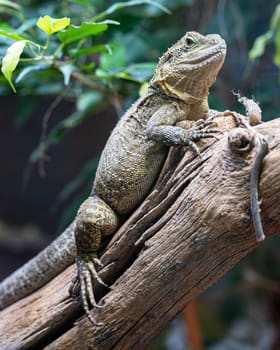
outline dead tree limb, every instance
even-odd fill
[[[223,112],[216,117],[216,121],[225,132],[218,140],[200,143],[201,157],[196,156],[190,151],[172,149],[155,188],[141,205],[126,221],[118,231],[102,255],[102,260],[105,266],[100,273],[103,280],[112,285],[112,290],[106,290],[100,286],[96,286],[96,294],[102,299],[100,303],[104,308],[93,310],[94,318],[105,325],[101,327],[93,327],[83,315],[79,300],[72,300],[67,293],[71,279],[75,276],[75,266],[70,267],[38,291],[0,312],[0,349],[143,349],[159,331],[163,329],[186,305],[223,276],[238,262],[251,251],[258,246],[252,225],[250,209],[250,194],[249,185],[255,148],[242,152],[242,144],[253,140],[254,133],[247,132],[244,137],[244,129],[236,129],[236,122],[232,112]],[[270,150],[264,161],[263,170],[260,181],[260,191],[262,216],[266,237],[277,232],[280,222],[280,118],[257,126],[255,129],[267,138]],[[240,137],[240,151],[231,146]]]

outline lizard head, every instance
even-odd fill
[[[218,34],[202,35],[196,32],[187,32],[184,36],[171,47],[160,59],[153,78],[150,84],[156,84],[167,94],[178,98],[189,104],[199,102],[207,97],[209,88],[215,81],[218,73],[224,61],[226,53],[226,43]]]

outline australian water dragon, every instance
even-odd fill
[[[143,200],[155,182],[168,152],[168,146],[190,146],[196,150],[195,141],[203,137],[213,137],[216,130],[207,127],[203,128],[199,127],[187,130],[176,126],[178,121],[206,119],[208,111],[208,88],[213,84],[225,58],[226,50],[225,41],[217,34],[203,36],[196,32],[188,32],[161,57],[146,93],[129,109],[116,126],[108,140],[100,159],[91,194],[81,206],[74,221],[53,243],[0,284],[0,309],[5,307],[42,286],[69,265],[76,259],[84,309],[90,320],[95,322],[88,309],[96,305],[93,293],[93,280],[102,283],[95,269],[99,262],[97,254],[103,238],[114,233],[118,228],[121,217],[133,211]]]

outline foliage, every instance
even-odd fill
[[[148,0],[134,0],[126,2],[115,3],[106,10],[94,16],[86,16],[87,19],[79,24],[72,24],[70,18],[65,17],[56,19],[48,15],[41,16],[37,21],[36,26],[43,32],[36,32],[29,23],[34,23],[35,18],[27,21],[24,16],[24,12],[22,7],[6,0],[0,2],[0,6],[5,7],[11,14],[20,19],[20,25],[17,30],[2,22],[0,26],[0,35],[16,41],[15,43],[8,47],[6,55],[3,58],[1,70],[15,92],[14,86],[11,80],[13,72],[20,62],[29,63],[17,79],[18,83],[31,72],[44,70],[53,67],[60,71],[64,76],[64,82],[66,86],[69,84],[71,74],[75,71],[92,71],[94,67],[94,62],[92,62],[92,54],[99,53],[102,61],[102,53],[115,54],[109,44],[93,44],[94,41],[98,41],[94,37],[108,30],[108,25],[119,25],[120,22],[104,18],[123,8],[139,5],[148,4],[155,6],[163,11],[168,12],[166,8],[156,2]],[[107,70],[98,75],[93,71],[93,77],[87,74],[90,79],[87,84],[97,79],[97,87],[104,79],[107,85],[112,77],[111,69],[118,68],[118,77],[138,82],[142,81],[140,75],[137,79],[132,72],[128,72],[122,67],[118,61],[113,61],[118,63],[113,66],[107,65]],[[72,0],[68,3],[75,3],[83,6],[90,3],[78,0],[74,1]],[[46,33],[46,39],[44,44],[37,42],[43,39],[42,33]],[[29,48],[25,52],[25,58],[19,59],[25,47]],[[118,50],[122,49],[119,42],[115,48]],[[86,84],[84,79],[81,83]]]
[[[59,5],[46,2],[49,15],[45,15],[40,7],[36,7],[36,11],[31,9],[25,11],[25,7],[7,0],[0,2],[0,12],[10,15],[9,21],[13,26],[3,21],[0,25],[0,35],[6,39],[0,42],[0,52],[3,56],[1,71],[15,93],[15,83],[21,95],[53,95],[76,101],[76,112],[68,116],[44,137],[38,148],[34,150],[30,159],[32,163],[44,157],[44,153],[48,147],[60,141],[67,131],[79,125],[87,116],[96,112],[110,103],[115,106],[119,104],[118,92],[123,87],[119,81],[127,81],[136,84],[140,84],[140,92],[144,90],[146,80],[150,78],[155,66],[154,62],[138,63],[133,62],[135,57],[130,58],[123,41],[124,35],[111,27],[119,26],[120,22],[106,17],[114,15],[118,11],[137,6],[144,5],[148,8],[154,7],[161,12],[169,13],[166,7],[157,2],[149,0],[135,0],[114,3],[106,9],[97,13],[98,6],[89,1],[73,0],[65,0]],[[66,13],[72,17],[52,17],[57,14]],[[4,93],[6,89],[2,83],[0,92]],[[38,87],[38,82],[43,79],[43,84]],[[24,123],[28,119],[24,116]],[[36,18],[37,13],[41,16]]]
[[[257,38],[254,43],[254,44],[249,53],[249,56],[252,61],[258,58],[264,54],[266,45],[273,39],[275,47],[274,62],[276,66],[280,69],[280,4],[278,4],[275,9],[270,22],[269,30],[263,34],[258,37]]]

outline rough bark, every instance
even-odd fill
[[[0,339],[0,349],[143,349],[159,331],[163,329],[186,305],[223,276],[239,261],[251,251],[258,246],[252,225],[250,209],[250,176],[255,149],[254,144],[255,132],[237,128],[232,112],[219,113],[215,120],[224,131],[218,140],[200,142],[201,157],[195,155],[190,151],[172,149],[158,181],[154,189],[138,209],[127,219],[111,241],[101,257],[105,266],[99,274],[113,288],[109,290],[96,285],[96,293],[103,308],[93,310],[93,316],[105,326],[94,327],[83,315],[79,301],[71,299],[67,294],[71,279],[75,276],[75,266],[70,267],[38,291],[14,304],[1,312]],[[264,161],[260,182],[260,191],[262,216],[266,237],[277,232],[280,221],[280,118],[257,126],[253,129],[266,136],[270,150]],[[246,141],[252,142],[252,148],[246,149]],[[143,233],[146,240],[145,245],[142,242]]]

